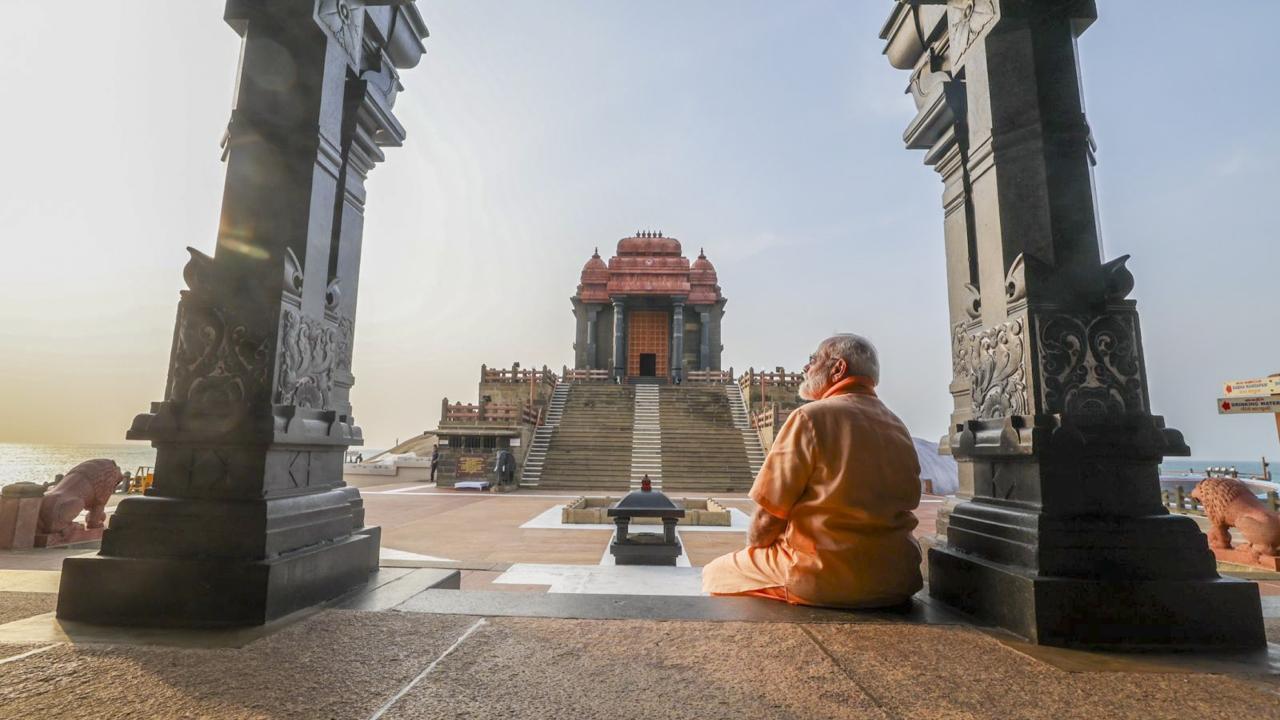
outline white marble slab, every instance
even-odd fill
[[[702,596],[701,568],[603,565],[594,566],[517,563],[493,581],[497,584],[548,585],[550,593],[691,596]]]
[[[393,549],[385,547],[381,547],[379,553],[380,560],[392,560],[430,562],[459,562],[455,560]]]
[[[565,505],[558,504],[543,512],[521,525],[521,529],[596,530],[615,530],[615,524],[585,524],[563,523],[561,519],[561,512]],[[736,508],[729,508],[731,526],[713,526],[685,525],[679,526],[679,532],[745,532],[749,526],[749,517],[742,511]],[[633,526],[640,531],[647,526]],[[651,527],[661,528],[661,525]]]

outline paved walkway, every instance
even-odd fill
[[[61,624],[52,616],[61,558],[87,549],[0,554],[0,718],[122,717],[281,718],[721,718],[1181,718],[1224,715],[1280,719],[1280,650],[1243,656],[1126,656],[1034,647],[972,624],[921,595],[909,613],[854,613],[791,607],[762,599],[602,595],[619,569],[600,564],[609,531],[521,527],[569,498],[533,494],[471,495],[405,485],[365,490],[369,521],[384,527],[384,567],[367,590],[330,607],[300,614],[264,628],[213,632],[135,631]],[[672,587],[696,587],[694,575],[707,560],[742,544],[742,533],[682,531],[692,568],[670,568]],[[1260,582],[1271,641],[1280,641],[1280,583]],[[426,589],[451,571],[462,570],[462,591]],[[921,533],[931,530],[937,501],[921,506]],[[726,498],[723,502],[748,514],[753,508],[746,498]]]

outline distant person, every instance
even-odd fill
[[[918,505],[921,493],[919,464],[911,436],[902,422],[879,400],[874,389],[880,379],[877,353],[871,342],[857,335],[838,335],[822,342],[805,367],[800,397],[813,401],[793,411],[781,428],[749,493],[758,506],[748,530],[748,547],[715,559],[703,569],[703,589],[714,595],[750,595],[806,605],[842,607],[877,607],[903,604],[922,588],[920,549],[911,535],[918,522],[912,512]]]
[[[436,481],[436,475],[440,458],[440,453],[438,447],[434,447],[430,459],[430,482],[435,483]]]

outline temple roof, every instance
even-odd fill
[[[714,304],[722,299],[716,271],[703,252],[693,264],[683,255],[679,239],[664,236],[661,232],[642,231],[618,241],[615,255],[605,264],[597,250],[584,266],[576,298],[583,303],[607,303],[619,296],[660,296],[683,297],[688,304]]]

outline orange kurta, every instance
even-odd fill
[[[794,410],[780,430],[750,491],[751,498],[769,514],[788,520],[784,533],[766,548],[747,548],[716,559],[703,569],[703,590],[716,594],[750,593],[782,598],[794,603],[841,607],[868,607],[898,604],[922,588],[919,548],[911,534],[918,522],[912,512],[920,502],[919,463],[907,428],[877,397],[872,387],[860,379],[850,378],[838,383],[821,399]]]

